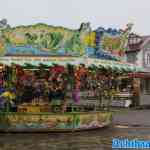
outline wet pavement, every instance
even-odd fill
[[[114,114],[113,124],[109,127],[97,130],[80,132],[66,133],[50,133],[38,134],[40,133],[34,134],[0,134],[0,150],[111,150],[111,144],[112,138],[124,138],[133,139],[150,140],[150,120],[149,118],[150,114],[150,110],[139,110],[137,111],[130,111],[118,112]]]
[[[135,126],[150,127],[150,118],[149,120],[150,114],[150,110],[148,109],[146,110],[122,110],[117,112],[116,110],[116,112],[113,116],[113,124],[126,125],[131,126]]]
[[[112,138],[122,138],[135,139],[150,140],[150,129],[144,128],[117,128],[109,127],[111,128],[106,128],[98,130],[91,131],[85,132],[65,133],[46,134],[0,134],[0,150],[111,150],[111,144]]]

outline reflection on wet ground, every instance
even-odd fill
[[[97,130],[80,132],[68,133],[48,133],[38,134],[40,133],[32,134],[27,133],[25,134],[0,134],[0,150],[111,150],[111,144],[112,138],[122,138],[135,139],[139,139],[150,140],[150,128],[141,128],[137,127],[133,128],[110,127],[109,128],[105,128]]]

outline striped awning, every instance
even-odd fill
[[[137,66],[133,64],[128,63],[119,61],[112,61],[108,60],[96,59],[88,58],[88,64],[85,64],[89,66],[92,64],[96,65],[94,66],[99,66],[103,67],[107,69],[118,70],[122,71],[125,70],[123,71],[134,72],[143,72],[145,71],[144,68]]]
[[[23,66],[26,64],[30,64],[34,66],[38,66],[41,64],[47,65],[50,66],[54,64],[60,65],[64,66],[68,64],[73,65],[86,64],[84,65],[88,67],[94,65],[97,67],[102,67],[106,69],[118,70],[120,71],[137,72],[144,72],[144,68],[142,68],[133,64],[128,63],[119,61],[115,61],[99,59],[92,58],[76,57],[36,57],[22,57],[20,56],[12,57],[6,56],[8,57],[0,57],[0,64],[10,65],[13,64],[17,64]]]

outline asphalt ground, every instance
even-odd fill
[[[150,109],[139,110],[127,109],[114,109],[116,110],[112,110],[113,116],[113,125],[115,126],[119,125],[117,126],[121,125],[120,126],[141,127],[150,127]]]

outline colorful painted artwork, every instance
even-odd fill
[[[87,113],[78,113],[58,114],[52,114],[48,113],[38,114],[38,113],[33,114],[25,113],[19,114],[11,113],[6,115],[2,114],[0,116],[0,131],[8,130],[17,131],[35,131],[33,130],[40,131],[44,130],[48,131],[67,130],[81,130],[97,128],[103,127],[110,124],[111,122],[111,113],[107,112],[91,112]]]
[[[52,26],[40,23],[38,24],[26,26],[11,27],[7,24],[5,20],[0,22],[0,56],[82,56],[86,55],[99,58],[115,60],[114,56],[121,56],[124,52],[129,35],[132,28],[132,24],[128,24],[126,30],[118,30],[109,28],[107,30],[101,27],[94,31],[93,32],[90,26],[90,23],[82,23],[79,29],[75,30],[68,29],[68,28]]]
[[[96,33],[96,48],[99,49],[106,51],[117,56],[122,56],[124,53],[126,49],[126,43],[127,45],[129,35],[131,31],[133,25],[131,24],[127,24],[127,26],[125,30],[118,30],[110,28],[107,29],[107,30],[101,27],[100,27],[95,31]]]
[[[27,26],[20,26],[12,28],[10,27],[3,29],[3,27],[0,31],[0,54],[1,56],[10,55],[25,55],[38,55],[42,56],[57,55],[77,55],[77,56],[86,54],[85,53],[86,47],[88,46],[86,43],[88,37],[91,30],[90,25],[89,23],[82,23],[79,29],[77,30],[73,30],[61,27],[57,27],[51,26],[44,24],[39,24]]]

